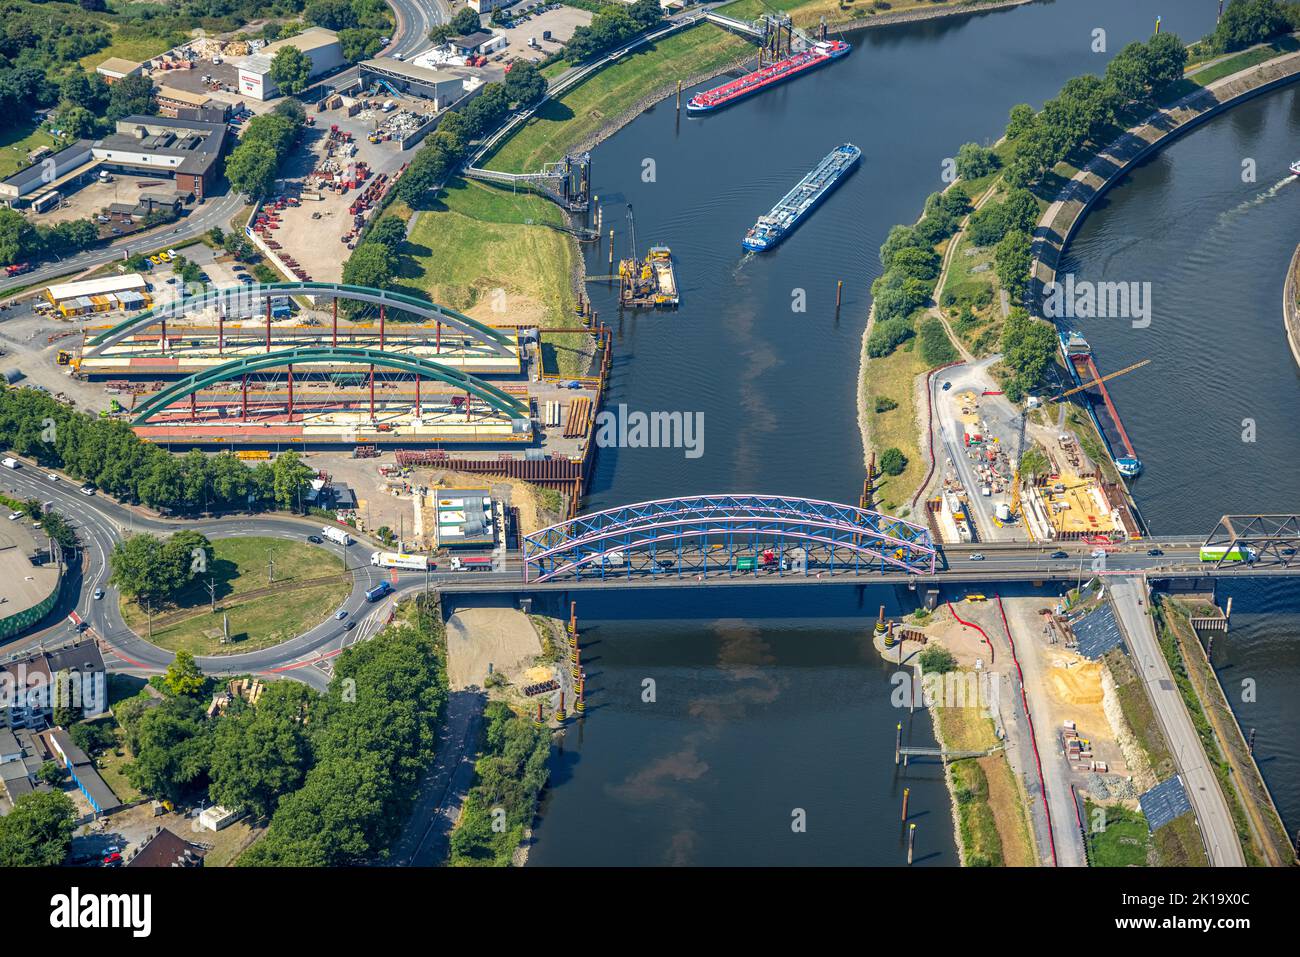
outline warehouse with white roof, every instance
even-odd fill
[[[343,66],[346,62],[336,33],[320,27],[312,27],[299,34],[267,44],[259,51],[238,61],[239,93],[261,101],[279,96],[278,86],[270,75],[271,63],[277,52],[291,45],[306,54],[311,63],[309,80],[314,80]]]
[[[148,283],[139,272],[120,275],[51,285],[44,292],[44,297],[63,316],[73,316],[118,309],[127,310],[141,309],[149,305]]]

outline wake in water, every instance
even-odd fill
[[[1284,188],[1295,181],[1297,177],[1293,175],[1289,175],[1254,197],[1239,204],[1235,207],[1225,211],[1219,215],[1219,223],[1224,224],[1237,215],[1262,204],[1275,196]]]

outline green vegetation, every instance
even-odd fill
[[[652,91],[671,81],[721,69],[753,52],[750,44],[721,28],[708,24],[692,27],[638,48],[617,62],[607,66],[556,99],[548,100],[526,124],[508,139],[484,162],[489,168],[509,172],[535,171],[547,162],[557,161],[584,142],[589,142],[607,123],[632,109]]]
[[[119,544],[111,557],[114,583],[123,589],[122,617],[137,634],[149,632],[152,642],[164,648],[207,655],[250,651],[279,644],[335,613],[352,588],[338,557],[313,545],[262,537],[223,538],[206,547],[206,559],[198,565],[192,556],[193,542],[175,543],[184,536],[203,537],[191,532],[179,532],[164,543],[148,535],[136,535]],[[135,580],[155,555],[157,584],[140,593]],[[229,620],[231,644],[222,645],[223,622]],[[273,560],[274,584],[268,584],[269,560]],[[129,556],[144,556],[143,560],[128,562]],[[153,601],[151,627],[148,602]]]
[[[475,766],[476,779],[464,805],[458,825],[451,837],[450,864],[454,866],[509,866],[536,809],[538,796],[547,779],[547,763],[550,747],[550,732],[544,728],[537,728],[531,720],[515,715],[505,703],[497,701],[487,705],[482,754]]]
[[[225,173],[232,189],[246,194],[255,199],[264,198],[272,192],[279,167],[298,140],[304,117],[300,104],[287,99],[278,104],[274,112],[254,117],[247,124],[237,146],[231,151],[226,160]],[[292,80],[287,80],[281,84],[286,91],[296,92],[303,87]],[[278,62],[283,54],[294,52],[305,59],[305,55],[292,47],[284,47],[275,55]],[[282,73],[287,74],[298,67],[286,60],[282,66]],[[273,60],[272,70],[274,77],[275,64]]]
[[[127,422],[98,418],[77,411],[42,392],[26,388],[0,388],[0,431],[15,454],[35,458],[42,466],[59,468],[80,481],[88,481],[104,492],[127,501],[182,514],[233,510],[288,509],[296,508],[314,473],[292,450],[251,468],[229,453],[209,456],[195,450],[179,457],[138,438]]]
[[[311,0],[304,9],[304,18],[308,22],[337,32],[344,57],[354,62],[372,57],[383,47],[382,38],[392,32],[394,18],[390,8],[381,0]]]
[[[897,408],[899,403],[888,397],[880,396],[875,399],[874,406],[875,412],[879,414],[887,412]]]
[[[965,865],[972,867],[998,867],[1004,864],[1002,843],[993,811],[989,803],[989,783],[983,768],[976,759],[965,759],[950,763],[949,770],[954,798],[956,802],[960,837],[965,853]]]
[[[625,42],[638,34],[653,29],[663,21],[663,10],[657,0],[634,0],[629,6],[619,4],[607,6],[598,10],[589,25],[577,27],[564,49],[564,57],[574,64],[593,59]]]
[[[891,447],[884,450],[880,457],[879,464],[880,469],[884,474],[894,476],[902,474],[907,464],[907,457],[897,447]]]
[[[1300,9],[1293,3],[1284,3],[1277,0],[1230,0],[1218,21],[1214,30],[1193,47],[1194,55],[1201,56],[1228,53],[1254,45],[1300,28]]]
[[[261,769],[252,783],[275,804],[265,836],[241,856],[238,863],[249,866],[339,866],[384,859],[409,815],[416,796],[419,777],[434,756],[438,727],[447,699],[444,634],[437,605],[419,600],[402,605],[398,620],[370,641],[350,646],[338,659],[328,692],[318,698],[304,697],[312,760],[298,789],[272,796],[273,781]],[[291,747],[288,752],[289,773],[296,774],[305,766],[294,763],[301,752]]]
[[[872,17],[886,13],[947,10],[954,12],[994,0],[786,0],[779,8],[791,15],[796,25],[806,28],[815,27],[823,17],[829,25],[863,21],[870,22]],[[773,6],[763,0],[736,0],[719,8],[719,12],[744,20],[751,20],[772,10]]]
[[[1152,839],[1146,820],[1140,811],[1129,810],[1122,806],[1102,806],[1086,799],[1085,810],[1089,865],[1095,867],[1117,867],[1146,866],[1150,861],[1152,853]]]
[[[920,325],[919,342],[921,357],[931,367],[941,366],[954,361],[958,358],[958,353],[948,336],[942,320],[933,316],[924,320]]]
[[[0,819],[0,867],[53,867],[63,863],[69,849],[77,815],[73,801],[63,793],[52,791],[37,791],[20,796],[15,802],[12,810]]]
[[[924,672],[941,674],[954,671],[957,667],[956,659],[950,651],[938,645],[927,645],[919,657],[919,662]]]

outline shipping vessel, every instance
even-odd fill
[[[687,114],[709,112],[729,105],[797,76],[808,72],[848,54],[852,48],[849,43],[839,40],[816,40],[806,49],[722,85],[695,95],[687,103]]]
[[[825,198],[856,165],[861,156],[861,150],[853,144],[846,143],[833,150],[766,214],[758,219],[742,241],[743,248],[758,253],[773,248],[822,202]]]
[[[655,246],[650,248],[644,261],[639,262],[634,258],[621,261],[619,274],[621,282],[620,293],[620,304],[625,307],[636,308],[667,308],[676,307],[680,301],[671,251],[668,246]]]
[[[1096,366],[1087,340],[1075,331],[1058,333],[1068,369],[1077,387],[1089,386],[1084,390],[1090,414],[1120,474],[1130,478],[1138,475],[1143,467],[1120,420],[1109,393]],[[1112,434],[1118,438],[1124,454],[1116,455],[1116,444],[1112,439]]]

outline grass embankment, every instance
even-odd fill
[[[1119,806],[1104,806],[1085,800],[1089,862],[1092,867],[1119,867],[1146,866],[1150,863],[1153,850],[1152,837],[1142,812]]]
[[[351,580],[343,575],[342,561],[326,550],[309,544],[262,537],[216,539],[207,573],[199,575],[176,598],[172,606],[155,611],[151,642],[168,650],[186,650],[196,655],[235,654],[274,646],[331,617],[351,591]],[[126,625],[142,636],[149,633],[148,616],[144,607],[124,599],[121,606]],[[229,616],[231,643],[222,645],[220,641],[223,615]],[[210,611],[209,579],[216,584],[216,612]],[[274,559],[274,583],[268,585],[268,558]]]
[[[1192,627],[1185,606],[1167,596],[1162,596],[1155,610],[1160,644],[1229,807],[1247,864],[1253,866],[1290,863],[1294,858],[1285,830],[1273,809],[1264,786],[1251,762],[1234,715],[1224,698]]]
[[[178,42],[177,37],[159,36],[146,36],[126,38],[117,37],[115,33],[114,39],[108,46],[79,60],[80,65],[86,70],[93,73],[98,65],[110,58],[116,57],[135,62],[142,62],[164,53]]]
[[[704,73],[719,70],[756,51],[750,43],[712,24],[701,24],[669,36],[637,50],[601,70],[557,99],[547,101],[524,126],[501,145],[483,165],[504,172],[526,172],[540,169],[544,163],[560,160],[568,152],[596,137],[602,129],[636,107],[656,90]]]
[[[577,267],[577,248],[567,232],[563,211],[548,200],[531,193],[517,193],[490,184],[457,178],[439,191],[430,208],[422,212],[404,247],[397,271],[397,285],[485,321],[501,325],[572,327],[582,323],[575,313],[576,301],[573,280]],[[556,375],[579,375],[586,370],[592,339],[582,332],[545,336]]]
[[[962,843],[964,860],[967,866],[1033,866],[1036,862],[1027,817],[1017,781],[1004,752],[998,752],[983,758],[962,759],[948,764],[949,787],[956,806],[959,837]],[[998,745],[992,721],[983,707],[935,707],[936,730],[943,747],[950,750],[984,750]]]
[[[888,356],[868,359],[864,373],[865,414],[871,447],[877,451],[877,468],[880,453],[887,448],[898,448],[906,458],[906,468],[897,476],[882,475],[876,483],[877,506],[903,517],[908,514],[911,494],[921,483],[928,469],[927,453],[921,449],[927,431],[920,417],[924,414],[924,405],[918,412],[916,379],[929,368],[920,355],[917,340],[914,336]],[[878,399],[888,399],[897,406],[884,411],[876,412]]]
[[[0,135],[0,178],[6,178],[29,164],[27,157],[30,152],[42,146],[47,146],[57,151],[59,143],[48,131],[34,124],[21,124],[4,130]]]
[[[797,26],[808,27],[817,25],[823,16],[828,24],[839,24],[857,21],[869,21],[872,17],[888,14],[910,13],[936,11],[952,12],[979,7],[999,0],[902,0],[890,0],[888,6],[876,7],[871,0],[790,0],[780,5],[780,9],[789,14]],[[718,12],[738,19],[751,20],[771,11],[774,7],[763,0],[737,0],[718,8]]]
[[[1176,774],[1176,767],[1146,691],[1130,659],[1124,651],[1117,649],[1106,654],[1104,660],[1116,684],[1116,693],[1125,721],[1158,781],[1164,781]],[[1153,834],[1156,866],[1209,866],[1194,814],[1185,814]]]

